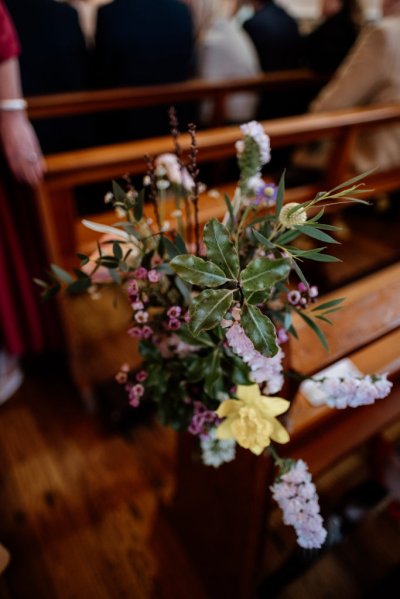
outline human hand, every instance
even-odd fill
[[[25,113],[21,111],[3,111],[0,117],[0,133],[5,155],[9,166],[16,179],[35,187],[41,180],[45,171],[45,164],[40,146],[34,130]]]

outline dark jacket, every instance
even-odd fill
[[[25,96],[38,95],[84,90],[89,88],[89,59],[76,11],[70,6],[50,0],[5,0],[19,36],[21,46],[20,65],[22,85]],[[34,123],[43,150],[47,153],[93,144],[92,130],[89,117],[74,117],[74,119],[60,119],[41,121]]]
[[[117,0],[100,8],[98,14],[96,38],[96,61],[98,68],[98,81],[101,87],[108,88],[123,86],[152,85],[183,81],[191,77],[193,66],[194,38],[193,26],[190,12],[187,6],[176,0]],[[109,128],[109,141],[138,138],[168,133],[167,106],[136,111],[125,111],[113,116],[112,122],[108,119],[112,129]]]
[[[272,1],[270,1],[251,18],[244,23],[243,27],[252,40],[257,50],[263,71],[271,71],[295,68],[299,66],[299,59],[300,37],[296,21]]]
[[[353,20],[346,10],[342,10],[327,19],[318,27],[303,39],[304,51],[304,61],[305,65],[321,73],[332,73],[337,69],[344,59],[355,42],[358,34],[358,28]]]

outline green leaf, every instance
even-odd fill
[[[243,307],[241,318],[241,324],[246,334],[252,342],[256,350],[258,351],[267,357],[273,357],[277,353],[279,348],[277,344],[275,327],[271,320],[266,316],[261,313],[259,309],[250,305],[245,303]]]
[[[36,278],[33,279],[33,280],[35,284],[45,289],[47,289],[49,286],[50,285],[46,282],[40,279]]]
[[[229,215],[229,224],[231,231],[234,227],[234,225],[235,219],[233,209],[231,201],[229,197],[225,192],[224,194],[224,198],[227,208]]]
[[[316,248],[312,250],[299,250],[296,248],[291,248],[290,250],[293,255],[300,258],[305,258],[316,261],[323,262],[341,262],[341,260],[334,256],[322,253],[327,247],[319,247],[321,248]]]
[[[255,305],[263,303],[268,299],[270,294],[270,290],[254,291],[249,291],[245,289],[243,289],[243,293],[245,297],[247,302],[250,304]]]
[[[310,286],[302,271],[296,262],[295,259],[292,263],[293,268],[299,277],[302,282],[308,287]]]
[[[377,169],[375,168],[374,168],[354,177],[349,180],[342,183],[337,186],[329,191],[329,194],[333,194],[332,193],[341,189],[344,189],[350,186],[367,177]]]
[[[224,272],[214,263],[205,261],[204,259],[189,254],[177,255],[169,264],[171,267],[182,279],[194,285],[197,285],[203,287],[218,287],[226,283],[228,280],[225,276]]]
[[[327,318],[323,315],[316,315],[316,318],[320,319],[320,320],[325,322],[331,325],[333,324],[332,321]]]
[[[115,258],[119,261],[122,259],[123,255],[123,253],[120,245],[119,242],[114,241],[113,244],[113,253]]]
[[[270,241],[263,235],[258,231],[256,229],[252,229],[252,233],[256,240],[261,244],[269,249],[275,249],[275,244]]]
[[[191,291],[191,285],[178,277],[175,277],[175,284],[177,288],[181,294],[184,300],[185,305],[189,306],[190,305],[192,300]]]
[[[275,216],[278,217],[281,211],[283,205],[285,188],[285,171],[284,171],[280,179],[278,187],[277,194],[275,210]]]
[[[293,229],[295,230],[289,230],[284,233],[277,238],[276,242],[281,245],[283,245],[289,243],[298,237],[299,237],[300,233],[297,229]]]
[[[296,228],[306,235],[310,237],[324,242],[337,244],[339,242],[329,235],[320,230],[309,225],[304,225]]]
[[[75,281],[68,286],[67,289],[68,293],[73,295],[76,294],[80,294],[85,292],[92,284],[90,278],[80,278]]]
[[[290,270],[290,264],[288,260],[284,259],[271,260],[266,257],[255,257],[241,273],[240,282],[242,287],[249,291],[258,291],[271,288],[274,284],[288,277]]]
[[[106,255],[108,256],[102,256],[97,259],[96,262],[97,263],[107,268],[112,269],[118,268],[119,264],[119,262],[114,256],[110,256]]]
[[[190,307],[190,321],[189,325],[192,332],[196,334],[202,331],[211,329],[218,325],[229,309],[232,303],[233,297],[233,291],[225,289],[219,290],[215,290],[207,289],[194,298]]]
[[[55,276],[62,282],[68,284],[72,283],[74,280],[72,276],[66,271],[57,265],[55,264],[51,264],[51,268]]]
[[[135,201],[134,208],[133,207],[134,217],[136,221],[140,221],[142,219],[143,213],[143,209],[145,193],[145,189],[142,189],[139,193]]]
[[[112,182],[112,190],[114,197],[117,202],[120,202],[125,203],[126,198],[126,194],[122,187],[114,180]]]
[[[239,258],[235,246],[231,240],[228,229],[221,223],[214,218],[205,225],[203,236],[203,240],[207,248],[207,254],[208,258],[222,269],[229,279],[237,280],[240,271]]]
[[[218,349],[210,353],[204,361],[205,363],[205,370],[204,368],[206,374],[204,382],[204,389],[207,394],[212,398],[216,398],[219,391],[221,391],[222,384],[221,367],[221,351]]]
[[[188,326],[189,325],[184,325],[174,333],[183,341],[188,344],[193,346],[204,347],[215,347],[215,345],[207,333],[203,333],[196,335],[193,334]]]
[[[239,357],[233,354],[229,356],[229,360],[230,370],[229,374],[230,376],[230,380],[236,385],[247,385],[252,384],[249,377],[250,373],[250,369],[246,363]],[[233,364],[233,369],[231,369]]]
[[[303,256],[308,258],[307,259],[315,261],[320,262],[328,263],[341,262],[341,260],[335,256],[319,253],[311,253]]]
[[[296,310],[297,313],[306,323],[315,333],[320,340],[322,344],[327,351],[329,351],[329,347],[326,338],[324,334],[317,324],[309,317],[303,312],[300,310]]]
[[[347,299],[343,297],[344,298],[338,298],[324,303],[317,306],[312,309],[312,312],[325,310],[333,307],[338,305]]]
[[[180,254],[187,254],[188,252],[185,242],[183,238],[180,233],[177,233],[177,234],[174,239],[175,244]]]
[[[175,245],[166,237],[165,237],[160,238],[163,240],[165,247],[169,257],[171,260],[177,256],[181,253]]]
[[[82,266],[87,264],[89,262],[89,258],[86,254],[78,253],[77,252],[77,256],[81,261],[80,265]]]
[[[204,378],[205,366],[205,362],[204,358],[194,355],[190,361],[185,371],[185,377],[188,382],[195,383],[199,381]]]

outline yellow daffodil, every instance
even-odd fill
[[[238,444],[259,456],[272,440],[281,443],[287,443],[289,439],[289,434],[276,417],[288,410],[290,404],[287,400],[277,397],[262,396],[258,384],[252,385],[238,385],[236,395],[238,399],[227,399],[221,404],[216,412],[219,417],[225,419],[218,427],[216,433],[218,440],[235,439]]]

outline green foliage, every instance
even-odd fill
[[[261,313],[259,309],[246,303],[244,303],[241,319],[241,324],[246,334],[252,342],[256,350],[267,357],[273,357],[279,350],[276,339],[276,331],[271,319]]]
[[[290,264],[288,260],[284,259],[271,260],[265,257],[255,257],[241,273],[240,278],[241,286],[247,291],[253,291],[268,290],[276,283],[288,277],[290,270]]]
[[[228,289],[216,290],[207,289],[193,299],[190,308],[190,329],[195,334],[203,331],[212,329],[218,325],[230,308],[233,300],[233,291]]]
[[[207,249],[207,257],[222,269],[226,276],[230,279],[237,279],[239,274],[240,265],[237,251],[230,237],[228,229],[221,223],[213,218],[204,228],[203,240]]]
[[[177,256],[169,263],[172,268],[183,280],[195,285],[202,287],[209,287],[213,288],[218,287],[228,282],[223,271],[217,265],[212,262],[207,262],[201,258],[186,254]]]

